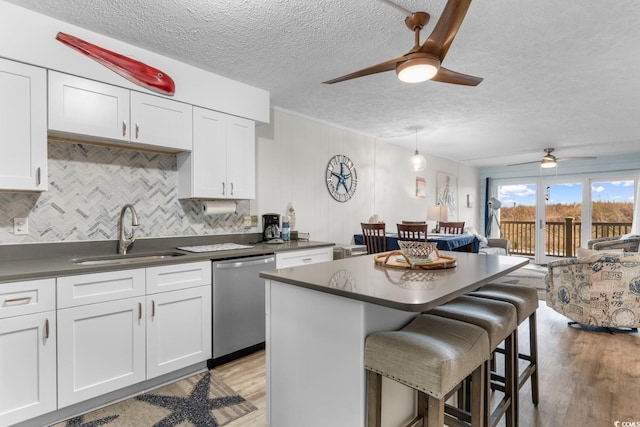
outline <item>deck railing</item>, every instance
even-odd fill
[[[572,257],[576,253],[576,249],[581,246],[581,222],[575,221],[571,217],[567,217],[564,221],[552,222],[545,222],[545,254],[549,256],[562,257]],[[535,249],[535,221],[501,221],[501,227],[502,237],[509,239],[511,243],[511,253],[520,255],[533,256]],[[630,233],[632,223],[593,222],[591,229],[591,239],[616,236]]]

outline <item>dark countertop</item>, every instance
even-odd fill
[[[256,243],[261,239],[261,233],[239,234],[146,239],[137,239],[129,251],[131,256],[166,251],[183,253],[184,255],[170,258],[130,262],[126,264],[96,265],[81,265],[70,262],[71,258],[116,255],[117,241],[98,241],[10,245],[0,245],[0,282],[25,280],[50,277],[147,267],[155,265],[174,264],[206,260],[218,260],[272,254],[278,252],[309,249],[319,247],[335,246],[332,242],[294,241],[277,244]],[[177,247],[217,244],[218,243],[234,243],[253,246],[252,248],[199,253],[195,253],[177,250]]]
[[[457,267],[448,269],[420,270],[401,270],[376,266],[374,260],[375,255],[359,256],[330,262],[261,272],[260,277],[267,279],[400,310],[414,312],[427,311],[456,297],[476,289],[509,272],[529,263],[527,258],[512,256],[491,256],[468,253],[439,251],[443,255],[454,256],[457,260]]]

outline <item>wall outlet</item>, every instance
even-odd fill
[[[251,218],[251,226],[253,227],[257,227],[258,225],[258,216],[256,215],[252,215]]]
[[[252,217],[250,216],[244,216],[243,219],[244,222],[243,223],[244,228],[251,228],[252,226]]]
[[[14,235],[25,235],[29,234],[29,229],[28,218],[14,218]]]

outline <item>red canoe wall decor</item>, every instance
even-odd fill
[[[160,70],[149,66],[141,62],[90,43],[71,35],[65,33],[59,32],[56,37],[57,40],[75,49],[110,69],[130,81],[155,92],[166,95],[173,95],[175,92],[175,84],[171,77]]]

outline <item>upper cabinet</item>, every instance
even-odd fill
[[[31,191],[47,191],[47,148],[46,119],[47,115],[46,94],[46,70],[36,67],[3,59],[0,59],[0,122],[0,178],[0,190]]]
[[[192,109],[191,105],[106,84],[49,70],[49,130],[52,134],[65,136],[70,135],[98,142],[107,140],[118,143],[131,144],[138,147],[170,152],[190,151],[192,146]]]
[[[255,125],[253,121],[201,108],[194,107],[193,140],[193,149],[191,153],[181,153],[178,157],[178,198],[226,199],[255,199]]]

